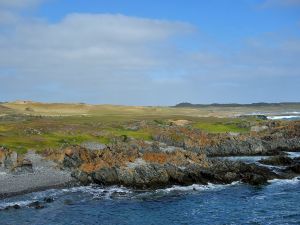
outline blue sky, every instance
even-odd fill
[[[230,0],[226,1],[172,0],[161,1],[151,0],[74,0],[0,0],[0,101],[11,101],[19,99],[54,102],[78,102],[138,105],[171,105],[184,101],[197,103],[230,102],[248,103],[253,102],[261,102],[300,101],[299,91],[300,85],[300,0]]]

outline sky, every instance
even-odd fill
[[[81,102],[99,104],[144,105],[173,105],[181,102],[204,103],[300,102],[300,0],[150,0],[0,0],[0,101],[29,100],[45,102]]]

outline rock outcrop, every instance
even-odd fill
[[[186,185],[197,183],[199,184],[216,183],[227,184],[236,181],[240,181],[254,185],[266,184],[268,180],[282,177],[269,169],[255,164],[247,164],[240,162],[217,160],[208,160],[204,154],[187,151],[183,149],[177,149],[170,152],[157,152],[157,150],[151,150],[151,147],[147,146],[147,151],[139,152],[133,150],[128,146],[134,146],[133,142],[128,144],[126,151],[115,151],[113,147],[100,151],[92,151],[79,147],[65,150],[65,157],[63,161],[64,166],[69,168],[73,171],[72,175],[83,184],[95,183],[103,185],[122,185],[137,188],[153,188],[175,184]]]
[[[154,140],[173,146],[181,147],[189,151],[200,152],[212,157],[217,156],[251,155],[269,155],[280,154],[281,150],[292,151],[300,151],[300,121],[283,124],[276,122],[270,122],[259,132],[254,132],[247,134],[235,135],[229,134],[210,134],[194,129],[184,127],[166,128],[158,134],[154,136]]]

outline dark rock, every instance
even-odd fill
[[[169,182],[169,177],[167,172],[163,166],[158,164],[152,163],[154,164],[147,164],[138,166],[134,169],[133,174],[133,182],[134,186],[142,188],[155,187],[163,186],[168,184]]]
[[[260,163],[268,165],[283,166],[291,165],[293,161],[294,160],[286,156],[278,155],[280,156],[276,156],[268,157],[269,158],[259,160]]]
[[[238,180],[238,176],[237,173],[233,172],[226,172],[224,176],[224,179],[225,183],[232,183],[234,181]]]
[[[214,181],[217,183],[223,182],[224,183],[231,183],[231,182],[240,180],[243,182],[248,183],[252,185],[257,185],[266,184],[269,179],[280,178],[277,174],[273,172],[269,169],[265,167],[259,166],[255,164],[246,164],[242,162],[224,161],[214,161],[211,168],[212,171],[215,175],[216,180]]]
[[[53,202],[55,200],[51,197],[45,197],[44,200],[44,202],[49,203]]]
[[[186,182],[185,175],[184,171],[176,166],[172,164],[167,164],[164,166],[166,170],[168,175],[169,175],[169,182],[175,184],[184,184]]]
[[[42,209],[46,207],[43,205],[38,205],[34,208],[37,209]]]
[[[22,207],[20,205],[16,204],[12,207],[15,209],[20,209]]]
[[[200,166],[196,164],[192,164],[188,166],[184,169],[185,173],[184,179],[187,184],[192,183],[205,184],[214,177],[211,172],[209,172],[205,170]]]
[[[76,169],[77,170],[73,170],[71,174],[71,176],[75,178],[83,185],[87,185],[91,183],[92,181],[92,180],[89,175],[89,174],[83,171]]]
[[[31,203],[26,206],[37,209],[43,209],[45,206],[40,203],[42,202],[36,201],[35,201]]]
[[[296,164],[290,167],[289,167],[293,172],[298,173],[300,174],[300,163],[296,163]]]
[[[20,205],[16,204],[14,205],[5,207],[4,210],[16,209],[20,209],[22,207]]]
[[[249,184],[254,185],[260,185],[267,184],[268,180],[267,177],[257,174],[248,173],[243,177],[242,181]]]
[[[114,167],[110,168],[106,167],[105,168],[101,168],[101,169],[93,173],[93,179],[95,183],[107,185],[116,184],[120,183],[119,182],[116,170],[116,168]]]
[[[79,167],[82,163],[82,161],[79,156],[78,154],[72,154],[71,156],[67,155],[65,155],[63,162],[63,166],[67,168],[75,168]]]

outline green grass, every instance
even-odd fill
[[[250,131],[249,122],[258,122],[254,119],[249,117],[245,119],[237,118],[220,118],[215,116],[207,117],[212,114],[212,109],[187,109],[160,107],[136,107],[114,106],[105,105],[101,106],[54,104],[49,104],[32,103],[28,104],[5,104],[12,109],[14,113],[0,118],[0,144],[20,153],[24,153],[30,149],[38,151],[42,151],[48,148],[59,148],[70,145],[80,144],[88,141],[106,144],[110,143],[113,138],[122,136],[145,140],[151,140],[153,135],[164,127],[169,126],[171,120],[186,120],[190,121],[192,127],[212,133],[237,132],[241,133]],[[150,122],[151,126],[137,130],[132,130],[125,128],[140,121],[145,121]],[[183,137],[174,135],[174,139],[179,139]],[[26,112],[27,107],[32,108],[32,111]],[[32,115],[24,115],[28,113]]]
[[[129,130],[121,129],[115,129],[111,130],[112,134],[116,136],[126,136],[131,137],[137,139],[147,140],[151,140],[152,138],[152,136],[148,131],[144,130],[133,131]]]
[[[202,123],[198,123],[194,125],[194,127],[205,131],[208,132],[213,133],[217,133],[234,132],[240,133],[244,132],[248,132],[250,130],[246,128],[241,128],[234,124],[227,124],[229,125],[222,124],[218,124]]]
[[[206,118],[200,120],[193,124],[193,127],[210,133],[224,133],[228,132],[243,133],[248,132],[250,131],[250,127],[249,122],[254,120],[251,117],[248,121],[237,118]]]
[[[147,130],[138,130],[136,131],[124,129],[121,122],[117,121],[112,122],[104,121],[99,117],[86,117],[78,116],[77,118],[73,116],[71,117],[61,117],[55,118],[41,117],[29,117],[25,120],[19,121],[0,121],[0,146],[4,146],[20,153],[24,153],[28,150],[34,150],[40,152],[48,148],[61,148],[72,145],[78,145],[84,142],[96,142],[108,145],[113,137],[124,136],[138,139],[151,140],[151,133]]]

